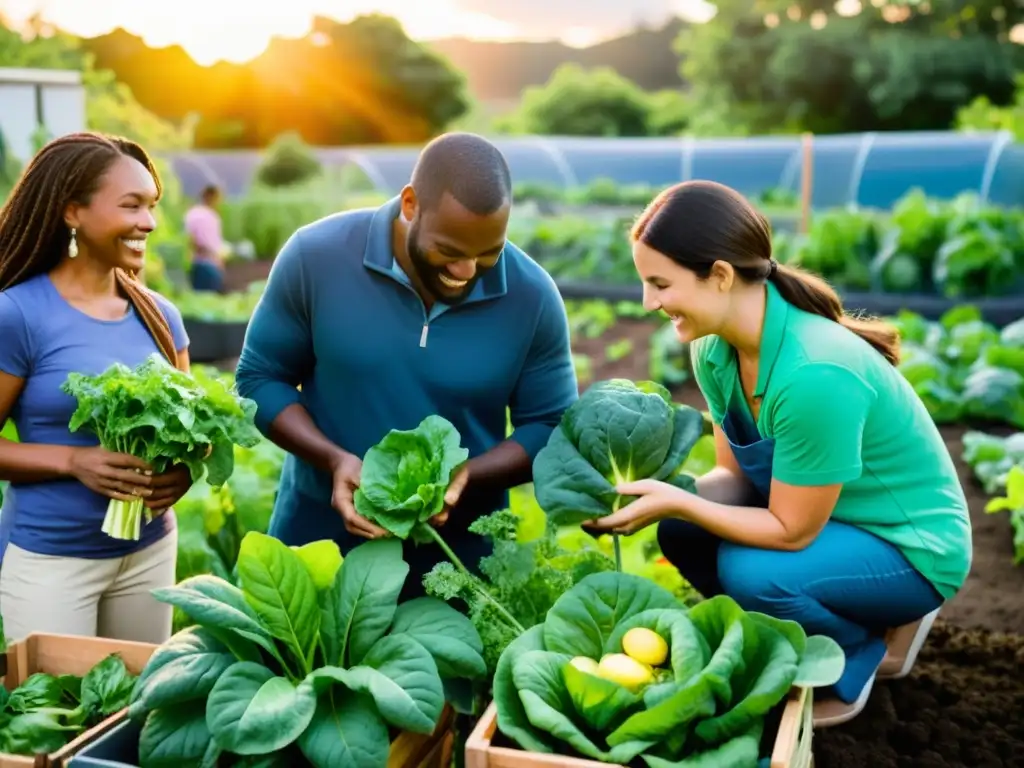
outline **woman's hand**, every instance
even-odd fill
[[[112,452],[100,447],[76,447],[70,454],[68,473],[91,490],[109,498],[121,501],[131,501],[138,498],[147,498],[151,496],[154,483],[151,467],[144,461],[131,455]]]
[[[623,496],[638,496],[636,500],[614,513],[582,524],[586,528],[597,533],[631,534],[663,519],[677,515],[683,507],[687,498],[692,495],[688,492],[664,482],[653,480],[642,480],[617,486],[616,491]]]
[[[164,513],[182,498],[192,486],[192,479],[190,469],[185,464],[177,464],[166,472],[152,477],[151,495],[145,499],[145,506],[157,515]]]

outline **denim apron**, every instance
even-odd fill
[[[730,412],[723,418],[722,429],[739,467],[767,504],[770,493],[775,442],[774,438],[762,438],[751,416]]]

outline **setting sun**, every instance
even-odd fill
[[[200,64],[208,65],[220,60],[241,63],[258,56],[273,36],[300,37],[309,32],[313,16],[319,15],[345,21],[362,14],[381,13],[397,18],[413,39],[430,39],[449,36],[466,36],[479,39],[508,39],[518,37],[516,26],[487,15],[463,12],[457,9],[457,0],[434,0],[429,4],[398,0],[288,0],[285,11],[280,4],[253,3],[248,0],[179,0],[166,4],[149,4],[131,0],[108,0],[87,4],[79,0],[4,0],[3,12],[17,22],[40,10],[46,19],[75,34],[88,37],[104,34],[118,27],[140,36],[151,48],[179,44]]]

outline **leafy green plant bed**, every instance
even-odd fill
[[[983,320],[976,306],[963,305],[948,311],[937,321],[929,321],[911,312],[901,312],[893,319],[900,329],[903,353],[899,368],[921,398],[935,422],[939,424],[962,422],[1005,424],[1024,429],[1024,318],[999,330]]]
[[[481,678],[486,672],[481,640],[469,620],[441,601],[423,597],[398,605],[398,597],[409,571],[397,539],[384,539],[360,544],[343,559],[335,543],[323,540],[293,549],[271,537],[251,531],[243,540],[237,562],[238,586],[216,576],[195,576],[153,595],[183,611],[195,622],[155,651],[133,693],[129,716],[142,724],[138,763],[143,768],[175,764],[291,766],[386,768],[391,743],[400,732],[433,733],[444,710],[447,685]]]
[[[915,190],[900,200],[891,213],[867,210],[832,210],[815,213],[808,234],[782,232],[775,234],[775,256],[782,262],[801,265],[823,276],[839,289],[850,294],[893,294],[957,299],[1021,295],[1024,276],[1024,212],[985,206],[967,194],[947,203],[930,200]],[[560,282],[610,286],[632,286],[637,282],[627,235],[633,217],[608,218],[565,215],[557,218],[517,217],[510,228],[510,239],[533,256]]]

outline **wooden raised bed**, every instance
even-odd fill
[[[450,768],[454,736],[452,730],[454,711],[446,705],[434,733],[428,735],[403,732],[392,742],[387,768]],[[138,747],[142,724],[129,720],[124,720],[98,738],[71,759],[66,768],[138,768]]]
[[[158,646],[153,644],[97,638],[51,634],[33,633],[9,646],[5,657],[6,667],[2,684],[11,692],[33,674],[40,672],[56,675],[65,674],[84,676],[90,669],[109,655],[115,653],[119,654],[130,672],[138,676]],[[81,734],[59,750],[48,755],[27,756],[0,754],[0,768],[64,768],[71,757],[122,721],[127,715],[126,708]]]
[[[493,744],[497,730],[496,707],[492,701],[467,740],[465,768],[624,768],[606,763],[568,756],[528,752],[514,747],[497,746]],[[794,688],[785,703],[773,749],[768,764],[772,768],[813,768],[811,745],[813,726],[813,694],[810,688]]]

